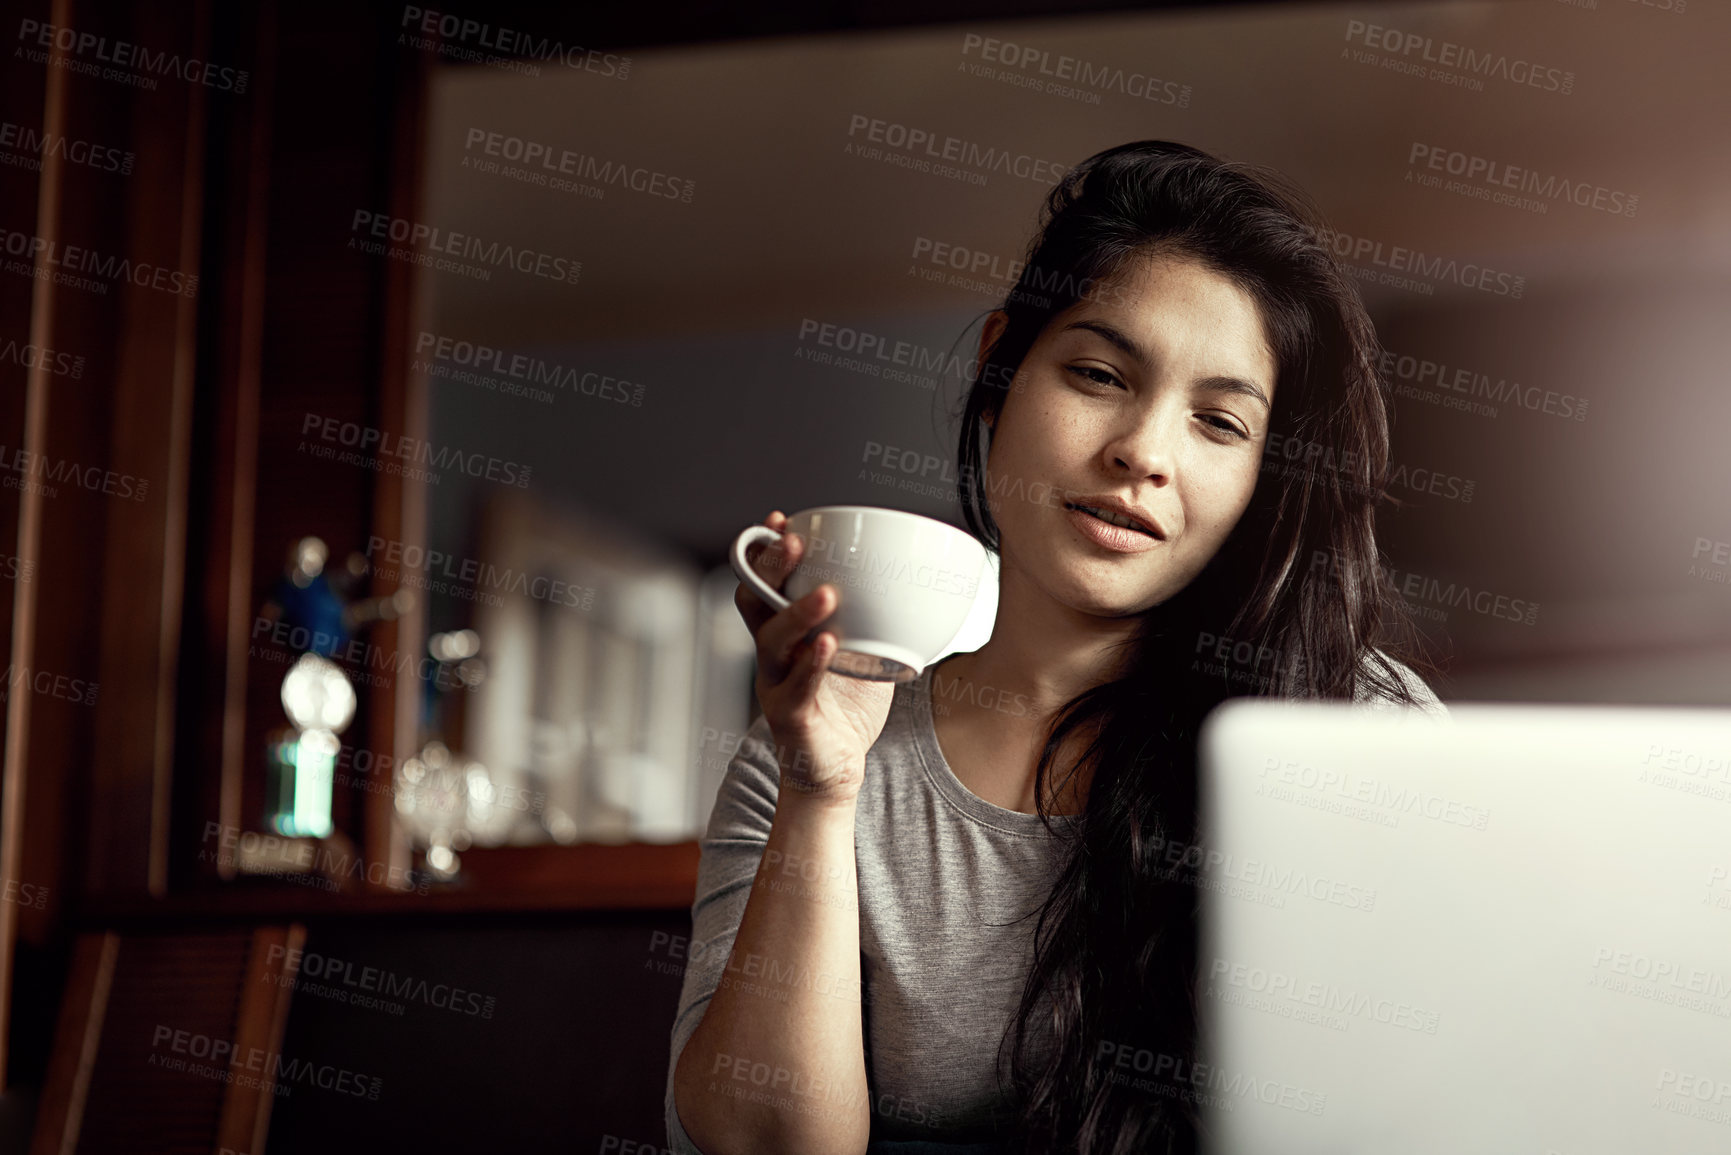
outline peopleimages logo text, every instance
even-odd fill
[[[1413,32],[1350,19],[1346,23],[1344,40],[1403,58],[1417,57],[1420,62],[1456,70],[1482,78],[1491,78],[1566,95],[1573,91],[1575,72],[1541,65],[1521,58],[1511,58],[1505,53],[1483,50]]]
[[[467,453],[450,446],[437,447],[430,442],[308,412],[304,415],[301,434],[311,433],[324,442],[343,445],[382,458],[394,458],[442,469],[454,466],[465,474],[519,487],[528,487],[531,472],[529,466],[479,453]]]
[[[40,258],[47,266],[118,282],[125,281],[144,288],[190,297],[196,294],[198,276],[129,258],[103,254],[84,246],[72,245],[24,232],[0,228],[0,248],[6,255],[32,262]]]
[[[246,92],[249,76],[248,72],[165,51],[154,50],[142,45],[30,19],[22,19],[17,40],[26,45],[33,44],[41,49],[56,49],[62,53],[150,76],[174,76],[189,83],[195,83],[240,95]]]
[[[1638,196],[1583,181],[1572,181],[1567,178],[1440,146],[1413,141],[1409,149],[1408,165],[1422,165],[1432,172],[1441,172],[1499,190],[1508,189],[1542,198],[1547,202],[1562,200],[1577,206],[1633,218],[1638,206]]]
[[[654,197],[691,203],[695,185],[693,180],[675,177],[641,166],[631,166],[549,143],[472,127],[465,134],[465,164],[472,151],[542,170],[541,175],[569,176],[595,182],[599,186],[612,185]]]
[[[298,1084],[376,1101],[381,1093],[382,1079],[328,1064],[317,1064],[230,1040],[161,1024],[154,1025],[148,1064],[212,1077],[226,1083],[254,1086],[281,1093]]]
[[[555,61],[570,69],[595,73],[606,78],[624,80],[628,78],[632,61],[630,57],[605,52],[518,30],[495,26],[478,20],[416,6],[404,6],[400,28],[509,56],[519,56],[544,62]]]
[[[1428,292],[1434,291],[1424,282],[1451,282],[1463,287],[1517,299],[1523,296],[1525,278],[1473,262],[1461,262],[1399,245],[1387,245],[1381,240],[1349,234],[1329,227],[1315,228],[1307,225],[1303,229],[1315,242],[1327,249],[1350,268],[1361,266],[1370,273],[1386,270],[1385,274],[1406,273],[1413,277],[1395,277],[1384,282]]]
[[[417,334],[415,350],[423,370],[438,376],[463,379],[455,370],[436,372],[432,363],[473,370],[478,374],[497,374],[531,386],[550,385],[565,391],[619,404],[641,406],[646,386],[596,371],[582,371],[526,354],[513,352],[489,345],[448,337],[422,330]]]
[[[97,466],[83,466],[65,459],[54,459],[44,454],[21,448],[13,449],[0,443],[0,474],[12,473],[22,478],[34,478],[39,483],[70,484],[87,491],[143,502],[148,497],[149,480]],[[7,477],[4,484],[8,488],[23,488]],[[56,496],[57,492],[50,488],[47,495]]]
[[[949,162],[980,172],[997,172],[1047,185],[1055,185],[1069,167],[1063,163],[943,134],[929,128],[907,125],[855,113],[850,116],[848,135],[853,142],[859,139],[931,160]]]
[[[581,262],[527,248],[485,240],[473,235],[450,231],[418,221],[357,209],[351,223],[351,231],[379,241],[387,240],[429,252],[468,259],[498,268],[504,267],[557,282],[577,283],[581,270]]]
[[[71,139],[51,131],[39,130],[32,126],[3,121],[0,125],[0,149],[12,150],[43,159],[58,157],[68,163],[106,172],[131,173],[136,156],[131,152],[78,139]]]
[[[1180,107],[1188,107],[1192,86],[1137,71],[1096,63],[1033,46],[966,33],[963,41],[962,54],[965,58],[977,50],[982,60],[1073,83],[1080,87],[1096,91],[1113,91],[1132,97]]]
[[[399,569],[441,578],[467,586],[504,591],[551,604],[588,609],[594,598],[596,590],[566,581],[473,559],[457,557],[445,552],[402,543],[374,535],[367,541],[366,556],[376,569],[384,562],[395,574]]]
[[[83,375],[85,359],[83,355],[73,355],[29,343],[22,343],[14,339],[0,346],[0,363],[11,363],[27,369],[42,368],[50,374],[78,379]]]
[[[446,983],[430,983],[424,979],[400,975],[386,968],[370,966],[356,967],[352,962],[331,956],[273,944],[267,948],[266,967],[282,964],[299,978],[313,979],[368,993],[375,993],[487,1019],[493,1018],[497,998]]]

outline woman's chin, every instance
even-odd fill
[[[1093,581],[1078,579],[1070,584],[1061,600],[1078,612],[1101,617],[1125,617],[1141,613],[1166,599],[1161,593],[1142,584]]]

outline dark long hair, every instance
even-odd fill
[[[959,495],[968,528],[992,551],[1002,548],[988,502],[985,442],[1023,358],[1051,320],[1089,295],[1108,292],[1133,260],[1159,253],[1193,259],[1231,280],[1257,301],[1278,371],[1268,450],[1251,502],[1216,556],[1183,591],[1146,613],[1114,679],[1082,693],[1056,712],[1036,769],[1036,807],[1054,836],[1068,838],[1062,871],[1037,914],[1033,966],[999,1054],[1018,1114],[1011,1124],[1023,1151],[1098,1155],[1195,1150],[1200,1119],[1189,1074],[1196,1051],[1197,889],[1172,849],[1196,845],[1196,736],[1205,713],[1228,697],[1246,695],[1350,699],[1368,692],[1411,704],[1415,698],[1389,657],[1431,669],[1415,652],[1415,632],[1384,577],[1374,538],[1374,514],[1387,482],[1389,422],[1375,332],[1354,285],[1327,249],[1320,212],[1278,173],[1219,159],[1185,144],[1144,140],[1100,152],[1070,171],[1051,191],[1016,285],[1002,306],[1008,324],[981,361],[965,398],[959,448]],[[1088,789],[1081,817],[1065,835],[1050,822],[1051,781],[1087,768]],[[1083,753],[1061,768],[1057,754],[1075,734]]]

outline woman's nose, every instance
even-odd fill
[[[1162,483],[1170,480],[1175,465],[1177,440],[1181,434],[1183,414],[1173,407],[1160,407],[1137,414],[1114,438],[1109,448],[1114,465],[1138,479],[1147,478]]]

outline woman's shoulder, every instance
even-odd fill
[[[1392,674],[1416,701],[1416,708],[1435,715],[1446,716],[1449,711],[1434,691],[1411,667],[1381,650],[1376,650],[1366,656],[1362,663],[1355,693],[1355,703],[1374,708],[1397,708],[1407,705],[1377,682]]]

